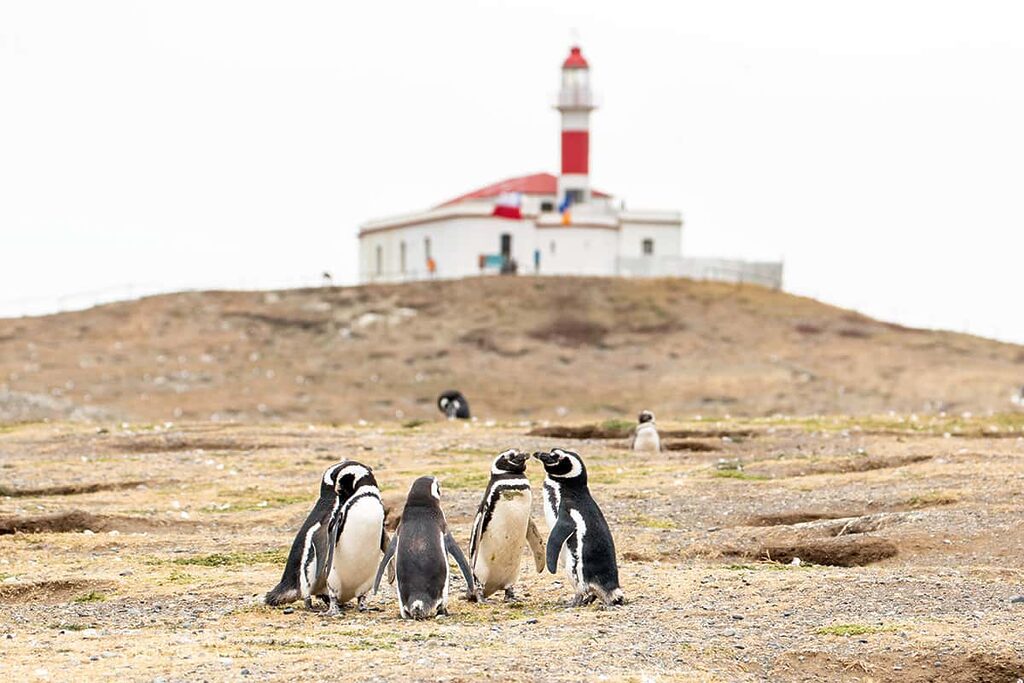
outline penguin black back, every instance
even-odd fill
[[[611,532],[601,510],[589,491],[586,467],[578,453],[557,448],[548,453],[540,452],[533,455],[544,464],[547,475],[544,502],[550,520],[554,519],[546,550],[547,568],[555,574],[560,554],[565,551],[567,570],[577,589],[575,604],[584,604],[599,596],[606,604],[620,604],[624,601],[619,582],[614,544]]]
[[[301,597],[300,580],[301,565],[307,542],[310,536],[310,530],[319,523],[325,532],[338,505],[338,495],[336,489],[336,475],[349,463],[341,462],[328,468],[321,477],[318,499],[297,534],[292,544],[280,583],[266,594],[265,601],[267,605],[279,605],[296,601]]]
[[[410,489],[402,515],[402,521],[378,569],[374,590],[378,589],[381,575],[389,562],[394,559],[401,615],[419,619],[446,612],[449,586],[448,554],[452,555],[459,564],[470,590],[474,587],[468,563],[450,533],[440,506],[440,487],[436,478],[427,476],[417,479]]]
[[[438,399],[437,404],[440,411],[446,414],[449,419],[470,419],[470,410],[468,402],[465,397],[461,392],[453,390],[449,390],[441,393]]]

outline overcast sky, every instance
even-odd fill
[[[312,282],[326,269],[340,282],[356,281],[356,226],[366,218],[419,209],[508,176],[558,169],[558,117],[550,107],[561,62],[574,36],[581,42],[602,107],[592,116],[592,185],[621,197],[633,208],[677,208],[683,212],[685,254],[785,260],[785,289],[906,324],[945,327],[1024,343],[1024,38],[1024,3],[1012,2],[586,2],[186,2],[1,0],[0,5],[0,315],[46,310],[114,292],[218,286],[268,287]]]

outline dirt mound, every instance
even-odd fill
[[[109,416],[138,421],[230,420],[327,421],[439,419],[432,399],[447,386],[460,386],[480,417],[502,419],[549,419],[567,407],[578,419],[632,419],[640,408],[650,408],[665,419],[727,411],[734,415],[971,411],[977,414],[1015,410],[1007,399],[1019,384],[1021,347],[956,334],[895,328],[815,301],[761,288],[673,279],[641,280],[588,278],[488,277],[463,280],[270,292],[196,292],[159,296],[53,316],[0,320],[0,421]],[[714,438],[712,432],[665,434],[667,438]],[[629,430],[616,431],[577,438],[623,438]]]
[[[787,673],[798,672],[803,677],[811,677],[815,680],[846,681],[898,681],[906,683],[1013,683],[1024,677],[1024,657],[1014,653],[978,652],[970,653],[946,651],[903,655],[895,653],[873,653],[869,658],[857,659],[820,652],[805,652],[785,654],[778,663]]]
[[[0,535],[39,533],[67,533],[87,531],[99,532],[115,530],[129,532],[159,530],[189,524],[177,520],[173,521],[119,516],[98,515],[78,510],[47,515],[31,516],[14,516],[0,517]]]
[[[718,445],[699,441],[663,441],[662,446],[663,450],[670,451],[707,452],[713,452],[721,449]]]
[[[47,487],[25,488],[13,488],[0,485],[0,497],[41,497],[85,494],[106,491],[113,491],[131,489],[146,485],[151,482],[139,480],[121,482],[57,485]]]
[[[106,582],[85,580],[57,580],[21,584],[17,583],[0,585],[0,604],[12,604],[33,603],[56,604],[69,601],[74,598],[99,589],[108,588],[110,584]]]
[[[825,511],[786,511],[782,512],[755,516],[746,520],[744,525],[748,526],[759,527],[786,526],[820,520],[833,519],[858,516],[860,514],[841,514]]]
[[[751,466],[746,470],[751,474],[765,476],[771,478],[782,478],[832,474],[856,473],[902,467],[931,460],[933,456],[913,454],[914,455],[891,456],[853,455],[842,458],[830,458],[826,460],[813,462],[801,460],[783,461],[771,463],[761,463]]]
[[[787,564],[797,557],[803,562],[820,565],[848,567],[863,566],[875,563],[895,556],[899,553],[896,544],[888,540],[876,537],[863,535],[853,535],[829,538],[809,539],[787,543],[767,543],[759,546],[752,552],[747,551],[744,555],[750,559],[759,560],[767,560]]]

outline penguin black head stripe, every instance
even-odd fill
[[[533,455],[544,464],[547,475],[552,478],[568,483],[577,484],[587,484],[587,478],[586,468],[578,453],[554,447],[550,452],[537,452]]]
[[[653,422],[655,418],[653,413],[648,410],[644,410],[639,413],[638,419],[638,423]]]
[[[363,465],[352,461],[344,461],[330,470],[334,479],[334,490],[343,501],[347,500],[357,489],[364,485],[377,485],[370,469]],[[325,473],[325,484],[327,475]]]
[[[494,475],[510,473],[518,474],[526,471],[526,463],[529,457],[527,453],[519,451],[515,449],[509,449],[499,454],[492,463],[491,474]]]

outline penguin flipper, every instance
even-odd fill
[[[570,536],[576,532],[576,525],[569,516],[561,513],[552,529],[547,543],[546,552],[547,567],[550,573],[554,574],[557,570],[558,560],[562,548]]]
[[[311,595],[317,595],[324,591],[333,560],[335,533],[329,524],[326,528],[322,527],[315,532],[312,540],[315,563],[314,576],[309,583]]]
[[[379,593],[379,587],[382,576],[385,570],[394,558],[397,547],[399,536],[398,532],[394,537],[392,537],[379,566],[374,580],[373,589],[374,594]]]
[[[456,561],[467,583],[467,590],[471,593],[475,591],[475,583],[473,575],[465,556],[459,547],[451,533],[447,531],[444,536],[445,546],[447,551]]]
[[[390,539],[385,528],[382,526],[381,544],[380,547],[382,553],[386,554],[390,543]],[[387,565],[388,584],[393,584],[396,576],[394,563],[390,561]]]
[[[545,566],[545,543],[534,521],[531,516],[528,522],[526,534],[526,538],[534,557],[536,568],[538,573],[542,573]]]
[[[469,549],[471,565],[475,567],[476,563],[476,558],[482,532],[482,523],[484,516],[483,509],[486,502],[486,492],[485,495],[485,501],[481,503],[480,508],[477,513],[471,535]]]

